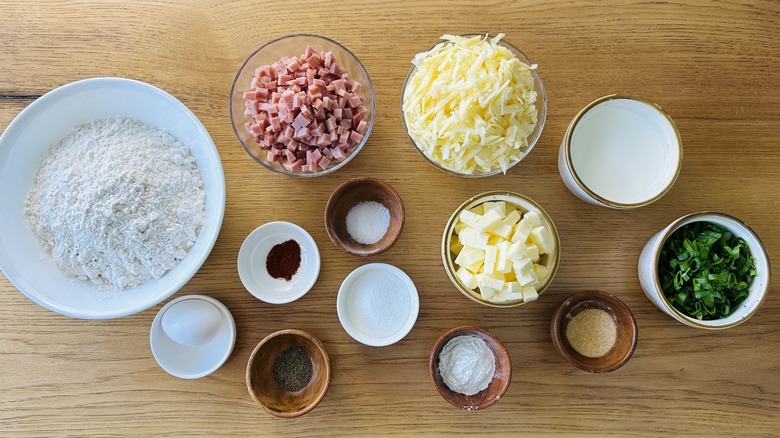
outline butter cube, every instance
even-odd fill
[[[450,251],[456,254],[459,254],[464,247],[460,242],[456,236],[451,236],[450,241]]]
[[[525,253],[525,256],[532,260],[531,261],[535,262],[539,260],[539,248],[534,244],[530,244],[532,245],[527,245]]]
[[[530,237],[531,239],[539,249],[540,254],[551,254],[554,250],[553,237],[551,231],[547,227],[541,226],[540,227],[536,227],[531,230]]]
[[[511,237],[511,242],[525,242],[528,238],[533,227],[528,222],[524,222],[522,219],[515,227],[515,229]]]
[[[481,216],[482,215],[484,214],[484,204],[480,204],[476,206],[469,209],[469,211],[476,214]]]
[[[518,279],[525,273],[533,270],[533,263],[528,257],[524,257],[519,260],[513,263],[513,268],[514,272]]]
[[[456,275],[464,285],[466,287],[470,289],[475,289],[478,285],[476,277],[464,267],[460,267],[456,272]]]
[[[500,293],[496,293],[491,299],[491,301],[496,302],[505,302],[506,300],[505,296],[502,294]]]
[[[489,201],[482,204],[484,209],[485,214],[491,210],[496,210],[499,215],[503,217],[506,216],[506,201]]]
[[[538,212],[532,211],[528,211],[523,216],[523,220],[528,222],[531,228],[537,227],[543,225],[541,217]]]
[[[474,274],[479,273],[482,268],[484,261],[485,260],[481,260],[471,265],[465,266],[466,269]]]
[[[519,282],[514,281],[512,282],[505,282],[502,291],[503,294],[514,293],[519,293],[522,291],[522,287]]]
[[[523,296],[521,292],[512,292],[504,295],[507,301],[516,301],[523,300]]]
[[[531,285],[537,282],[538,278],[534,270],[530,269],[520,273],[521,274],[516,274],[518,281],[521,286],[526,286]]]
[[[542,281],[548,277],[549,271],[546,267],[546,266],[539,264],[534,264],[534,271],[539,281]]]
[[[482,262],[485,258],[485,251],[479,249],[466,246],[458,255],[454,261],[454,262],[460,266],[469,266],[479,262]]]
[[[459,220],[458,220],[455,225],[454,228],[454,232],[457,234],[459,234],[467,225],[462,222]]]
[[[524,301],[526,301],[526,302],[535,300],[538,298],[538,294],[536,289],[532,286],[524,286],[522,289],[522,293]]]
[[[491,300],[494,295],[495,295],[497,291],[495,289],[491,289],[486,287],[481,287],[479,288],[481,296],[485,300]]]
[[[469,246],[474,248],[485,249],[488,243],[489,236],[485,233],[479,232],[472,228],[464,228],[458,236],[460,243],[465,246]]]
[[[501,241],[496,245],[498,249],[498,255],[496,263],[495,271],[496,273],[505,274],[512,271],[512,261],[506,257],[509,246],[509,241]]]
[[[484,288],[493,289],[497,291],[501,291],[503,289],[505,282],[501,279],[496,278],[492,276],[484,274],[476,274],[477,283],[480,288]]]
[[[506,255],[507,259],[511,260],[512,262],[516,262],[525,256],[526,247],[525,242],[521,241],[513,243],[508,249]]]
[[[507,214],[502,222],[506,225],[513,226],[520,220],[522,216],[521,215],[517,210],[513,210],[508,214]]]
[[[459,221],[469,226],[476,229],[478,220],[483,216],[480,215],[467,210],[462,210],[459,216]]]
[[[485,250],[485,254],[483,270],[484,273],[490,275],[494,274],[498,254],[497,247],[493,245],[488,245]]]
[[[501,215],[494,209],[486,212],[479,220],[475,228],[479,231],[491,231],[495,227],[502,224],[503,216]]]
[[[512,232],[512,227],[509,225],[507,225],[502,222],[495,226],[488,232],[492,234],[500,237],[506,240],[509,239]]]

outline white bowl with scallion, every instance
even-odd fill
[[[651,237],[641,252],[638,263],[638,274],[641,287],[650,301],[663,312],[680,322],[691,327],[713,330],[731,328],[744,322],[755,314],[765,299],[770,279],[770,262],[763,243],[752,229],[742,221],[726,214],[714,212],[700,212],[682,216]]]

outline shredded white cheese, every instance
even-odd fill
[[[519,159],[528,146],[528,138],[537,123],[536,93],[531,70],[535,68],[522,62],[507,48],[498,44],[503,33],[491,39],[445,35],[440,38],[444,41],[428,51],[417,54],[412,62],[417,67],[405,89],[402,107],[409,134],[421,151],[433,161],[448,169],[467,174],[491,172],[499,168],[505,173],[514,160]]]

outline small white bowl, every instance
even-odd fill
[[[219,301],[210,297],[201,295],[186,295],[172,300],[161,308],[154,319],[150,331],[150,344],[153,355],[161,368],[173,376],[184,379],[195,379],[211,374],[222,366],[230,356],[234,347],[236,339],[236,328],[234,320],[229,310]],[[177,343],[166,334],[162,327],[163,316],[173,305],[185,300],[202,300],[212,304],[218,308],[222,316],[220,327],[217,335],[210,343],[200,346],[188,346]]]
[[[673,120],[661,107],[645,99],[634,96],[613,94],[596,99],[577,114],[569,125],[559,150],[558,165],[560,175],[566,187],[577,197],[590,204],[617,209],[630,209],[647,205],[659,199],[670,190],[680,171],[682,163],[682,141]]]
[[[155,306],[175,293],[194,276],[211,252],[222,225],[225,203],[225,181],[221,161],[215,145],[206,129],[192,112],[173,96],[154,86],[134,80],[118,78],[93,78],[66,84],[47,93],[30,104],[10,123],[0,138],[0,264],[0,268],[12,284],[35,303],[60,314],[83,319],[109,319],[133,314]],[[204,223],[195,243],[183,260],[160,278],[135,287],[119,291],[103,290],[97,284],[71,277],[61,270],[33,233],[24,214],[25,201],[41,163],[47,155],[49,148],[79,124],[110,117],[130,117],[169,133],[189,148],[196,161],[203,180],[206,199]]]
[[[410,332],[416,321],[419,310],[419,297],[415,285],[406,273],[393,265],[381,263],[370,263],[357,268],[346,277],[339,290],[337,297],[337,311],[340,322],[347,333],[357,341],[370,346],[387,346],[399,341]],[[404,301],[406,305],[398,307],[399,301]],[[386,290],[372,290],[372,288],[380,288]],[[386,326],[377,328],[377,324]]]
[[[685,215],[676,220],[650,238],[641,252],[638,263],[638,273],[640,285],[648,299],[659,309],[679,322],[692,327],[706,329],[725,329],[741,324],[753,315],[761,305],[765,299],[770,279],[770,262],[764,246],[759,238],[748,225],[729,215],[713,212],[702,212]],[[736,236],[744,239],[750,249],[751,255],[755,258],[756,276],[750,285],[748,297],[734,309],[730,315],[724,318],[713,320],[700,320],[688,316],[675,309],[666,299],[661,287],[658,272],[658,261],[664,244],[671,234],[682,226],[694,222],[707,222],[714,223],[726,229]]]
[[[282,304],[294,301],[306,294],[314,285],[319,275],[321,262],[318,248],[311,235],[298,225],[287,222],[278,221],[264,224],[253,231],[244,241],[239,251],[238,258],[238,270],[239,276],[245,288],[254,296],[262,301],[272,304]],[[266,259],[272,247],[291,239],[295,240],[299,244],[301,251],[301,260],[299,268],[290,281],[274,278],[266,271]]]

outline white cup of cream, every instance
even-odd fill
[[[679,134],[671,118],[657,105],[639,97],[615,94],[599,98],[587,106],[574,117],[567,130],[559,151],[558,167],[563,182],[574,195],[588,203],[618,209],[628,209],[647,205],[659,199],[671,188],[679,173],[682,162],[682,145]]]

